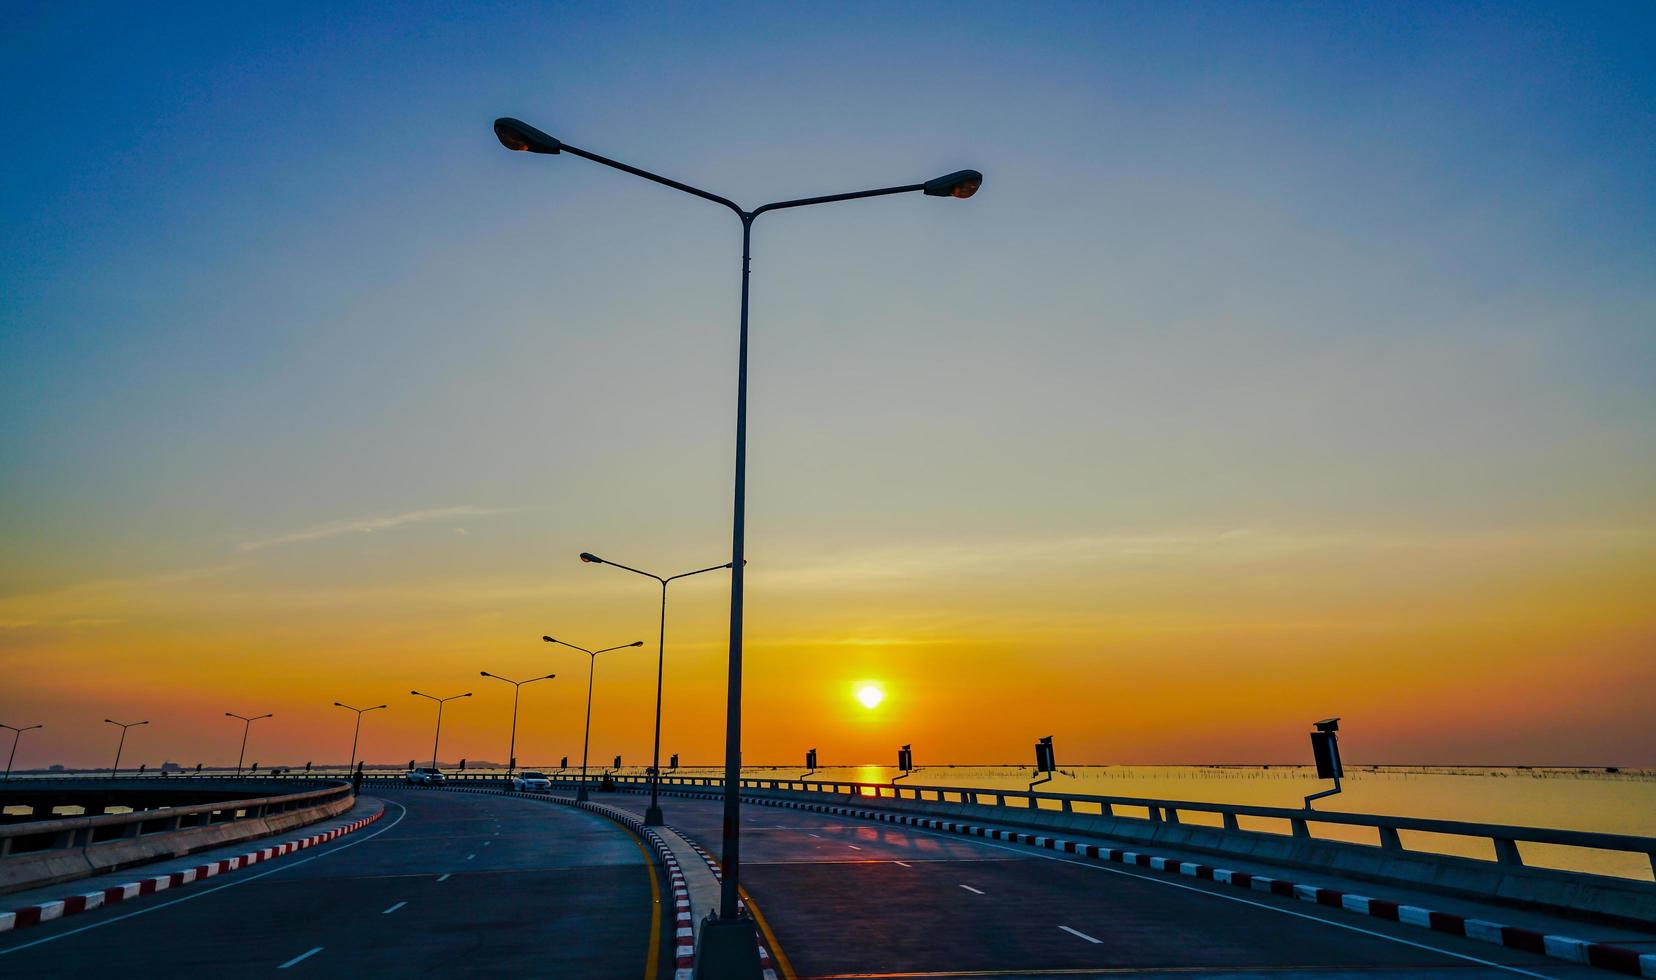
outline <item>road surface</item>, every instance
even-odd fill
[[[651,871],[634,839],[615,823],[582,811],[541,802],[455,791],[375,791],[388,802],[382,820],[337,841],[206,882],[0,935],[0,977],[198,977],[261,974],[368,977],[405,975],[621,977],[640,980],[651,963],[652,912],[656,910]],[[658,927],[655,963],[673,961],[663,956]]]

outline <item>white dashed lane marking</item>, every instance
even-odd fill
[[[961,884],[959,887],[975,894],[979,895],[983,895],[986,893],[969,885]]]
[[[316,954],[322,951],[323,947],[319,946],[299,955],[280,965],[278,969],[288,969]]]
[[[1101,944],[1102,941],[1065,925],[1060,925],[1058,928],[1090,943],[1097,944]]]
[[[400,901],[385,909],[382,913],[382,915],[390,914],[407,905],[407,901]]]

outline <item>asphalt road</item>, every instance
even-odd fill
[[[191,977],[273,972],[297,976],[388,976],[392,975],[646,977],[656,896],[642,849],[618,824],[584,812],[539,802],[454,791],[375,791],[388,802],[381,821],[336,841],[223,879],[0,935],[0,977]],[[658,935],[658,962],[672,963]]]
[[[1159,975],[1294,978],[1555,977],[1604,977],[1603,971],[1287,899],[1141,869],[1125,869],[1026,847],[801,811],[750,805],[743,808],[743,886],[772,931],[792,973],[801,978],[896,977],[1013,977]],[[722,829],[721,803],[665,797],[667,823],[718,855]],[[648,799],[632,794],[594,794],[593,800],[642,813]]]

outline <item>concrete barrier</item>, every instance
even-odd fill
[[[285,795],[116,814],[37,821],[0,827],[0,837],[9,845],[21,837],[38,841],[49,837],[53,846],[0,855],[0,895],[59,883],[284,832],[344,813],[354,805],[355,796],[348,782],[332,787]],[[112,839],[98,839],[112,832],[120,834]]]

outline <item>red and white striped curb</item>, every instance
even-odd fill
[[[266,861],[333,840],[378,820],[384,813],[383,809],[370,815],[332,830],[260,849],[238,856],[211,862],[193,868],[145,878],[95,891],[69,896],[63,899],[31,905],[0,913],[0,932],[34,925],[113,904],[132,898],[172,889]]]
[[[722,868],[709,852],[699,843],[675,829],[675,830],[703,860],[712,872],[716,881],[722,882]],[[778,980],[772,956],[762,936],[757,936],[757,947],[764,980]],[[737,903],[740,910],[746,910],[746,902],[739,897]]]

